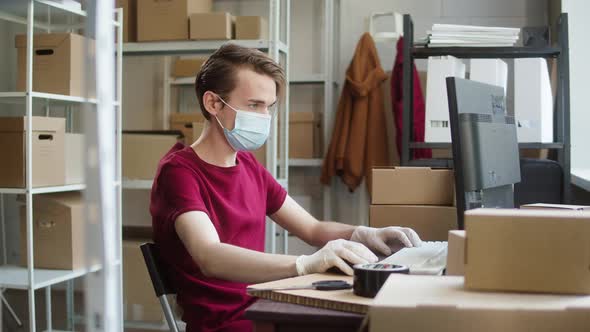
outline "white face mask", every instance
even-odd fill
[[[235,109],[218,96],[221,101],[227,106],[236,112],[236,115],[234,129],[230,130],[224,127],[216,116],[215,118],[223,129],[225,137],[232,148],[236,151],[251,151],[259,149],[266,141],[270,133],[271,115],[267,114],[262,114]]]

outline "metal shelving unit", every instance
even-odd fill
[[[571,181],[570,158],[570,125],[569,72],[568,18],[567,13],[562,13],[558,19],[558,42],[556,46],[540,48],[532,47],[420,47],[414,46],[414,26],[410,15],[404,15],[404,35],[403,96],[413,96],[413,79],[412,70],[415,59],[425,59],[431,56],[438,56],[451,55],[458,58],[535,58],[557,58],[558,75],[554,131],[555,143],[519,143],[519,148],[538,149],[552,149],[557,150],[557,159],[563,170],[563,196],[565,204],[570,201],[570,185]],[[414,142],[412,137],[413,109],[413,98],[403,97],[403,124],[401,160],[401,165],[427,165],[437,160],[411,160],[411,150],[419,148],[450,148],[452,143],[422,142]]]
[[[34,35],[37,28],[47,33],[69,31],[84,28],[82,21],[88,14],[84,11],[49,0],[30,0],[28,1],[13,1],[0,4],[0,20],[25,25],[27,38],[26,55],[26,86],[24,92],[0,92],[0,104],[11,104],[24,108],[26,117],[25,144],[26,188],[0,188],[0,203],[2,221],[4,262],[0,267],[0,289],[15,289],[28,290],[28,331],[35,332],[37,328],[35,290],[45,289],[46,326],[48,331],[55,331],[52,327],[52,315],[51,286],[66,282],[67,330],[74,330],[73,279],[101,270],[103,266],[95,264],[86,269],[70,270],[53,270],[34,268],[33,217],[33,195],[42,194],[86,190],[86,184],[79,184],[44,187],[32,187],[32,171],[34,163],[32,148],[33,137],[32,130],[33,100],[41,101],[47,110],[53,107],[67,107],[67,118],[72,107],[97,104],[98,100],[79,97],[33,91],[33,51]],[[24,195],[26,200],[26,216],[27,232],[26,236],[27,260],[27,267],[7,265],[6,259],[5,222],[3,195],[17,195]],[[121,11],[117,11],[117,20],[111,22],[119,31],[122,24]],[[120,193],[120,178],[113,184]],[[120,102],[116,101],[113,106],[120,112]],[[122,67],[121,57],[117,56],[117,66]],[[115,135],[121,136],[120,121]],[[117,85],[121,87],[121,76],[117,74]],[[86,107],[93,111],[96,106]],[[113,263],[120,266],[120,260]],[[120,216],[117,221],[120,226]],[[120,164],[120,157],[117,162]]]

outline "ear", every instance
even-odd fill
[[[206,91],[203,96],[203,104],[205,108],[205,109],[211,116],[215,117],[223,106],[222,102],[221,102],[217,96],[217,95],[210,91]]]

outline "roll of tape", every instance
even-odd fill
[[[375,297],[378,292],[385,282],[391,273],[409,274],[409,268],[405,266],[390,264],[372,263],[370,264],[358,264],[353,266],[354,272],[353,292],[357,295],[365,297]]]

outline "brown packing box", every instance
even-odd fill
[[[446,275],[455,275],[464,276],[465,252],[466,234],[464,230],[450,230],[448,236],[447,264],[446,267]]]
[[[147,131],[145,132],[124,132],[122,138],[122,167],[123,177],[127,179],[140,180],[153,180],[160,160],[178,141],[178,135],[175,131],[169,132],[155,132],[151,133]]]
[[[65,118],[32,117],[33,134],[32,139],[33,170],[32,177],[33,187],[54,186],[65,184],[65,165],[64,144]],[[0,187],[19,188],[24,188],[26,183],[26,117],[1,117],[0,122],[0,144],[3,148],[2,169],[0,173]]]
[[[433,169],[425,167],[393,167],[391,168],[374,168],[372,171],[372,204],[393,204],[416,205],[442,205],[449,206],[453,205],[454,185],[453,170],[443,169]]]
[[[556,204],[534,203],[535,204],[531,204],[521,205],[520,208],[523,209],[539,209],[560,210],[583,211],[585,211],[590,210],[590,206],[574,205]]]
[[[196,13],[190,15],[190,40],[230,40],[233,36],[233,17],[230,13],[222,12],[217,12],[213,13]]]
[[[314,137],[317,135],[316,130],[317,124],[314,112],[308,111],[301,111],[297,112],[289,112],[289,154],[290,158],[300,158],[309,159],[319,155],[319,151],[315,151],[317,147],[314,143]]]
[[[465,272],[465,286],[469,289],[479,290],[590,294],[590,271],[588,267],[590,260],[590,213],[577,211],[501,209],[477,209],[465,212],[467,242]]]
[[[266,19],[260,16],[237,16],[235,20],[235,39],[253,40],[256,39],[268,39],[268,25]]]
[[[448,237],[448,232],[457,228],[457,219],[456,208],[444,206],[381,205],[380,205],[370,205],[369,226],[381,228],[379,227],[395,226],[408,227],[414,229],[423,241],[446,241]]]
[[[391,274],[369,308],[370,332],[391,331],[488,332],[515,332],[532,331],[555,332],[587,332],[590,325],[590,297],[584,296],[479,292],[468,291],[463,288],[463,277],[457,276],[444,277]]]
[[[117,0],[116,5],[117,8],[123,8],[123,42],[133,42],[137,41],[137,2],[145,0]]]
[[[85,221],[84,200],[80,192],[67,192],[67,193],[36,195],[33,201],[33,236],[34,260],[36,268],[71,270],[85,268],[84,240],[85,236]],[[22,266],[27,266],[26,217],[26,207],[21,205],[20,214],[21,219],[20,226],[20,262]]]
[[[48,33],[46,34],[35,34],[33,42],[33,91],[75,96],[83,97],[87,95],[85,75],[86,71],[85,56],[86,38],[77,34],[65,33]],[[26,35],[16,35],[15,44],[18,54],[18,60],[17,91],[26,91]],[[88,88],[88,97],[94,97],[95,93],[93,88]],[[91,50],[94,50],[94,41],[90,41]]]
[[[64,140],[65,138],[65,184],[80,184],[85,182],[84,172],[85,174],[85,147],[84,136],[83,134],[65,133]]]
[[[200,57],[198,58],[194,58],[184,59],[182,58],[175,61],[172,73],[172,76],[177,77],[195,77],[207,59],[208,58]]]
[[[170,116],[170,129],[175,130],[181,131],[184,137],[184,142],[186,145],[190,145],[199,137],[194,135],[193,123],[202,123],[206,120],[202,113],[200,112],[180,113],[172,113]]]
[[[212,0],[138,0],[137,9],[137,37],[138,41],[182,40],[189,40],[189,16],[193,13],[203,13],[210,12],[212,8]]]
[[[148,239],[142,240],[123,240],[123,264],[124,312],[125,320],[136,321],[162,322],[164,318],[161,306],[156,296],[139,246],[144,243],[152,241]]]

